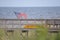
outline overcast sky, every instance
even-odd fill
[[[46,6],[44,7],[49,6],[50,7],[51,6],[55,6],[53,7],[58,6],[60,6],[60,0],[0,0],[0,7],[42,7]]]

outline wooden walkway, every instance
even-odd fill
[[[0,28],[12,28],[10,29],[19,28],[23,28],[19,26],[23,25],[30,24],[32,23],[32,21],[34,25],[42,23],[46,25],[49,29],[49,31],[60,31],[60,19],[0,19]],[[30,22],[31,22],[31,23],[30,23]]]

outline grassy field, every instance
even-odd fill
[[[60,40],[60,33],[47,33],[47,30],[46,29],[40,30],[42,29],[35,30],[37,31],[33,30],[29,30],[27,35],[27,32],[23,32],[23,34],[20,29],[15,29],[14,32],[6,32],[6,30],[2,29],[0,29],[0,40]]]
[[[27,32],[22,33],[19,29],[14,30],[14,32],[6,32],[4,29],[0,29],[0,40],[35,40],[35,31],[33,30],[29,30],[28,34],[27,36]]]
[[[28,35],[26,33],[22,33],[22,36],[21,33],[19,29],[14,30],[13,34],[12,32],[7,32],[5,30],[2,29],[0,29],[0,40],[60,40],[60,36],[59,36],[60,34],[59,35],[56,33],[47,34],[48,35],[48,37],[46,36],[46,34],[43,33],[42,31],[40,33],[38,32],[38,33],[36,33],[34,30],[32,31],[31,29],[30,32],[28,32]],[[36,35],[36,34],[38,34]],[[37,39],[38,38],[38,39]]]

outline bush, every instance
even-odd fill
[[[40,24],[42,25],[37,25],[37,27],[38,27],[36,31],[37,34],[36,37],[37,35],[36,40],[46,40],[48,32],[48,29],[44,26],[46,25]]]

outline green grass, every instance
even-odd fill
[[[2,29],[0,29],[0,40],[27,40],[28,39],[28,40],[35,40],[35,35],[34,35],[34,31],[33,30],[29,34],[27,39],[27,35],[24,35],[24,34],[26,34],[26,33],[24,33],[21,35],[21,33],[19,29],[16,29],[16,30],[15,29],[13,33],[12,32],[5,32],[5,30]],[[23,35],[23,36],[22,36]]]
[[[48,40],[56,40],[57,33],[51,33],[49,34],[48,35]]]
[[[14,33],[10,32],[6,32],[2,29],[0,29],[0,40],[20,40],[20,36],[18,30],[16,31],[15,29]]]
[[[7,34],[6,33],[4,29],[0,29],[0,40],[60,40],[60,33],[50,33],[50,34],[47,34],[47,32],[46,29],[43,29],[41,28],[41,30],[40,29],[36,30],[36,32],[34,30],[30,30],[30,32],[28,33],[28,38],[27,38],[27,35],[24,35],[25,33],[23,33],[23,37],[20,35],[21,32],[20,31],[19,29],[14,30],[14,33],[11,33],[11,32],[7,32]],[[47,36],[48,35],[48,37]],[[36,34],[35,34],[36,33]],[[8,34],[8,35],[7,34]]]
[[[37,35],[36,39],[39,40],[46,40],[48,32],[48,29],[43,25],[37,25],[37,27],[39,27],[36,31],[37,34],[36,37]]]

